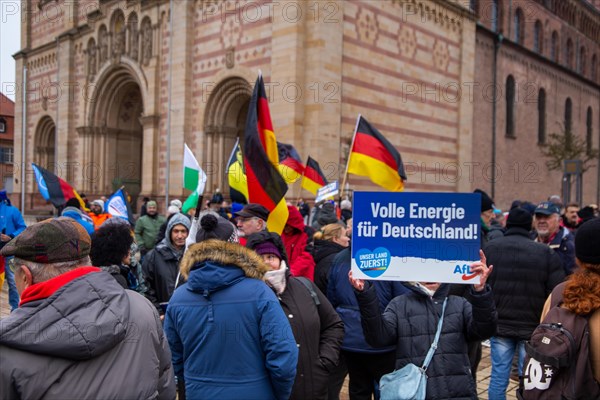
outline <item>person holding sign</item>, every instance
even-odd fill
[[[490,287],[485,283],[493,268],[487,266],[485,255],[480,251],[481,260],[470,265],[471,271],[479,275],[480,283],[471,286],[471,303],[461,297],[448,295],[449,285],[432,282],[410,282],[405,284],[412,292],[392,299],[382,315],[379,308],[375,286],[368,281],[353,278],[351,271],[348,278],[354,288],[360,309],[363,332],[368,343],[375,347],[396,345],[396,357],[395,368],[400,369],[410,363],[421,366],[437,331],[438,322],[441,316],[442,306],[447,297],[447,303],[439,343],[427,370],[426,398],[446,399],[465,398],[477,399],[476,385],[471,374],[467,348],[467,340],[483,340],[492,336],[496,332],[497,315]]]

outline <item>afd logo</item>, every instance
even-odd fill
[[[475,278],[477,275],[477,273],[472,273],[468,264],[464,264],[461,266],[462,265],[457,265],[454,269],[454,274],[462,274],[462,280],[466,281]]]

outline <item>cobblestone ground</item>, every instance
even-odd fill
[[[487,389],[489,382],[491,371],[490,351],[488,347],[483,346],[483,356],[477,373],[478,380],[477,385],[479,398],[482,400],[487,400]],[[4,317],[8,315],[10,311],[8,304],[8,298],[7,285],[5,282],[0,295],[0,317]],[[511,380],[507,392],[507,399],[512,400],[516,399],[515,393],[518,383]],[[348,394],[347,381],[342,390],[340,398],[342,400],[348,400],[349,398]]]

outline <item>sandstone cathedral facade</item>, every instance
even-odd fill
[[[135,201],[146,195],[160,200],[188,195],[182,188],[183,143],[191,148],[208,175],[207,193],[219,188],[227,194],[226,164],[235,141],[242,138],[252,87],[260,69],[265,78],[277,140],[294,145],[304,160],[310,156],[318,161],[329,180],[342,180],[357,115],[362,113],[401,153],[408,173],[407,191],[471,191],[478,186],[493,195],[499,207],[507,207],[512,199],[543,200],[550,194],[560,193],[562,172],[548,170],[540,150],[551,133],[567,123],[572,133],[585,139],[590,150],[600,146],[600,82],[598,62],[600,55],[600,14],[598,1],[572,0],[482,0],[476,1],[380,0],[22,0],[21,51],[15,55],[17,69],[15,135],[15,170],[25,165],[26,210],[49,208],[38,193],[30,162],[53,170],[90,198],[105,195],[124,185]],[[597,202],[600,195],[600,168],[597,163],[584,174],[583,203]],[[368,180],[353,176],[348,179],[353,190],[377,190]],[[292,199],[306,195],[296,183],[287,194]],[[21,191],[20,174],[15,172],[15,190]],[[25,142],[21,138],[23,112],[25,116]]]

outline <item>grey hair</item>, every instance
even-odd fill
[[[91,265],[91,261],[88,255],[82,258],[74,261],[69,261],[45,264],[21,259],[16,256],[13,261],[16,266],[25,265],[30,271],[32,275],[32,284],[44,282],[79,267]]]

